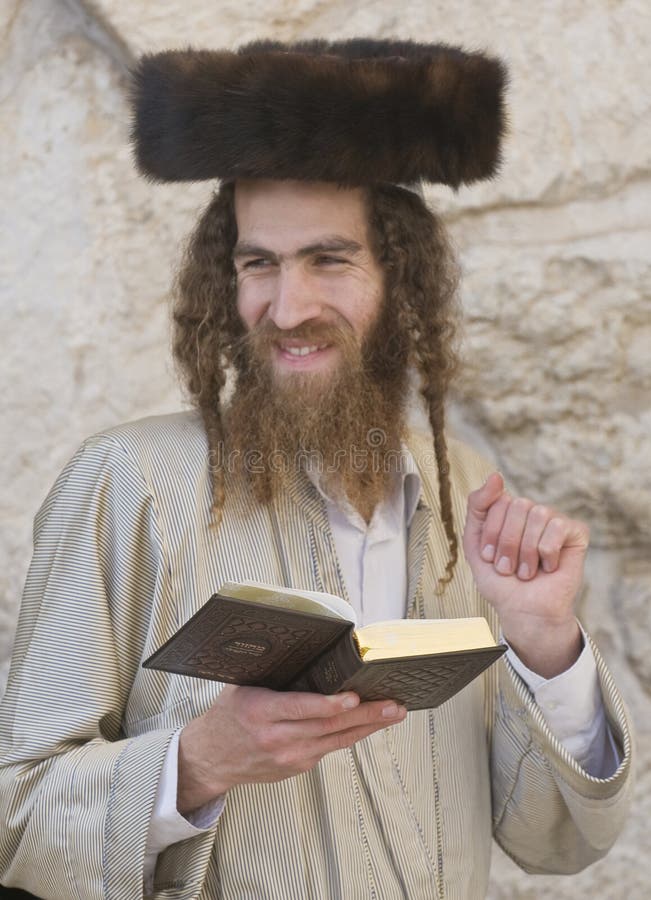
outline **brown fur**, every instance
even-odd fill
[[[506,126],[503,98],[507,72],[500,60],[440,44],[356,39],[343,42],[309,41],[286,45],[261,41],[240,48],[238,52],[187,50],[144,55],[133,73],[134,140],[137,165],[142,173],[155,180],[175,181],[261,177],[330,181],[341,184],[438,182],[456,186],[494,175],[499,165],[500,142]]]

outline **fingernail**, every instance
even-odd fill
[[[388,718],[392,718],[397,716],[398,712],[398,708],[396,704],[390,704],[382,708],[382,716]]]
[[[511,574],[511,563],[509,559],[505,556],[501,557],[496,566],[496,570],[501,574]]]
[[[480,553],[483,559],[490,562],[494,559],[495,552],[495,548],[493,545],[487,544]]]
[[[357,706],[358,702],[357,698],[352,696],[348,696],[343,699],[342,705],[344,709],[351,709]]]
[[[528,565],[524,562],[520,564],[518,571],[518,577],[521,579],[528,579],[530,574]]]

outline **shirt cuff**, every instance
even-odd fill
[[[145,896],[153,892],[153,879],[158,855],[171,844],[194,837],[208,830],[215,825],[225,807],[225,794],[185,816],[179,813],[177,808],[178,750],[181,728],[172,737],[164,759],[153,808],[145,851],[145,859],[143,876]]]
[[[550,679],[546,679],[529,669],[519,658],[507,642],[507,658],[514,669],[531,691],[550,728],[561,743],[588,773],[596,777],[605,778],[614,773],[620,761],[618,751],[606,719],[594,656],[582,628],[584,646],[579,657],[569,669]]]

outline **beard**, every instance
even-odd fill
[[[235,469],[250,481],[257,501],[265,504],[271,502],[301,468],[318,472],[322,489],[337,503],[345,499],[369,522],[375,506],[389,496],[395,484],[395,474],[400,468],[400,447],[405,431],[408,378],[409,340],[399,332],[384,303],[379,315],[361,344],[348,323],[320,324],[308,322],[292,330],[281,330],[269,321],[246,332],[231,349],[236,378],[232,400],[224,412],[226,444]],[[335,366],[324,371],[276,372],[272,360],[278,340],[289,338],[304,339],[307,344],[330,344],[338,350]]]

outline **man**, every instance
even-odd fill
[[[187,52],[146,58],[138,73],[136,138],[140,166],[150,175],[174,180],[220,177],[225,181],[199,222],[179,278],[174,349],[198,411],[123,425],[86,441],[57,481],[36,519],[34,558],[26,586],[10,681],[2,710],[0,870],[3,882],[49,897],[202,897],[478,898],[486,892],[492,833],[519,864],[531,871],[574,872],[605,853],[621,828],[630,795],[631,741],[625,709],[599,654],[573,617],[587,543],[586,527],[528,499],[509,496],[498,473],[443,433],[444,398],[453,367],[454,274],[441,226],[408,184],[421,176],[454,184],[492,174],[498,157],[503,71],[493,60],[447,48],[379,42],[344,45],[253,46],[237,55]],[[251,580],[341,594],[362,619],[483,615],[510,645],[507,662],[495,666],[439,709],[408,713],[393,702],[219,685],[142,669],[141,665],[224,581]],[[433,434],[417,436],[405,425],[411,370],[419,379]],[[229,366],[237,375],[230,403],[221,398]]]

